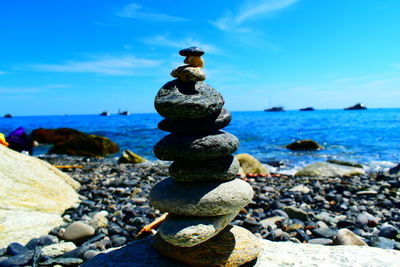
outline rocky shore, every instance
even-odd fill
[[[232,223],[246,228],[257,236],[266,240],[328,245],[360,245],[400,250],[400,190],[400,179],[394,175],[374,174],[332,178],[298,177],[276,174],[269,177],[247,177],[242,179],[250,183],[255,193],[252,202],[242,210]],[[169,164],[161,161],[132,164],[121,164],[109,159],[84,158],[57,156],[47,156],[42,158],[53,165],[75,167],[61,169],[82,184],[79,191],[81,202],[75,207],[64,212],[64,225],[54,229],[46,236],[32,240],[25,246],[15,243],[10,244],[7,248],[0,249],[0,266],[54,266],[58,264],[62,266],[76,266],[100,253],[122,246],[134,240],[143,238],[153,232],[146,232],[138,236],[139,232],[143,227],[162,215],[148,204],[149,191],[154,184],[167,176]]]

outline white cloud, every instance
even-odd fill
[[[111,75],[134,75],[138,71],[145,68],[150,68],[158,66],[161,64],[161,61],[154,60],[141,58],[137,58],[132,55],[128,54],[129,55],[118,56],[120,57],[112,56],[102,56],[92,60],[82,61],[70,61],[60,64],[36,64],[28,65],[29,68],[35,70],[40,71],[59,72],[82,73],[91,73]]]
[[[142,40],[145,44],[159,46],[164,46],[176,48],[181,49],[187,47],[194,46],[202,48],[202,49],[208,53],[219,54],[220,52],[218,48],[216,46],[198,41],[191,37],[188,37],[184,39],[179,40],[171,39],[168,38],[168,35],[155,35],[150,37],[149,37]]]
[[[45,91],[41,88],[35,87],[22,88],[24,87],[0,87],[0,93],[5,94],[17,94],[24,93],[22,94],[29,93],[35,93]]]
[[[222,17],[215,21],[210,22],[219,29],[223,31],[242,32],[247,32],[252,31],[248,28],[240,26],[245,22],[249,20],[267,16],[272,14],[279,10],[283,9],[297,2],[299,0],[259,0],[257,1],[253,0],[249,0],[235,13],[230,10],[227,11]]]
[[[149,10],[135,3],[131,3],[123,7],[122,11],[121,11],[117,14],[117,16],[127,18],[137,19],[150,21],[154,21],[173,22],[187,21],[188,19],[181,17],[169,15],[161,12]]]

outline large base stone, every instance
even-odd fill
[[[328,246],[304,244],[297,244],[289,242],[273,242],[265,240],[260,240],[262,247],[262,251],[255,264],[246,264],[243,266],[266,267],[296,267],[325,266],[346,267],[350,266],[367,267],[398,267],[400,260],[400,251],[383,249],[371,247],[351,246]],[[101,254],[80,266],[85,267],[152,267],[156,266],[161,267],[188,267],[188,265],[167,258],[158,253],[152,246],[154,237],[147,238],[134,242],[120,249],[105,254]]]
[[[240,266],[248,262],[255,260],[261,252],[261,248],[259,240],[250,232],[242,227],[232,226],[228,226],[217,235],[211,239],[196,246],[183,248],[171,245],[158,236],[155,237],[154,246],[160,253],[168,257],[188,264],[192,266],[207,267],[211,267],[216,266],[220,267],[227,266],[231,267]]]
[[[175,214],[191,216],[214,216],[230,214],[239,210],[250,202],[253,196],[253,190],[249,184],[239,179],[227,181],[193,182],[177,182],[171,178],[166,178],[155,185],[152,189],[149,196],[150,204],[154,207],[162,211],[169,212]]]
[[[159,228],[159,233],[163,240],[173,245],[181,247],[191,247],[206,241],[216,235],[234,219],[238,213],[237,211],[236,213],[220,216],[204,217],[184,216],[169,214],[166,220],[161,225]]]

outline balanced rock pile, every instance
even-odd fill
[[[155,107],[158,113],[165,118],[158,125],[160,129],[171,133],[155,144],[154,153],[160,160],[173,161],[169,170],[170,177],[161,181],[153,187],[150,193],[150,202],[155,208],[168,213],[166,220],[161,224],[154,242],[155,248],[162,254],[168,257],[193,266],[238,266],[256,259],[261,250],[259,240],[244,228],[229,225],[242,208],[250,202],[253,196],[253,190],[249,184],[235,177],[239,169],[239,163],[232,154],[238,148],[239,142],[235,136],[220,130],[229,124],[231,119],[230,113],[223,108],[224,100],[219,93],[204,82],[205,75],[202,69],[204,63],[201,57],[205,52],[193,46],[178,52],[185,57],[184,65],[173,70],[171,74],[176,79],[165,84],[159,91],[155,100]]]

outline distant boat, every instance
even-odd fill
[[[110,113],[106,111],[102,111],[104,112],[100,113],[100,116],[109,116],[110,114]]]
[[[356,105],[345,108],[343,109],[346,110],[366,110],[367,108],[366,106],[360,103],[357,103]]]
[[[12,118],[12,115],[10,114],[6,114],[5,113],[4,118]]]
[[[127,115],[131,114],[127,111],[123,111],[118,113],[120,114],[118,115]]]
[[[264,111],[271,112],[280,112],[285,111],[283,107],[281,106],[275,106],[277,107],[273,107],[269,109],[265,109]]]
[[[300,111],[314,111],[316,110],[312,107],[305,107],[307,108],[302,108],[298,110]]]

